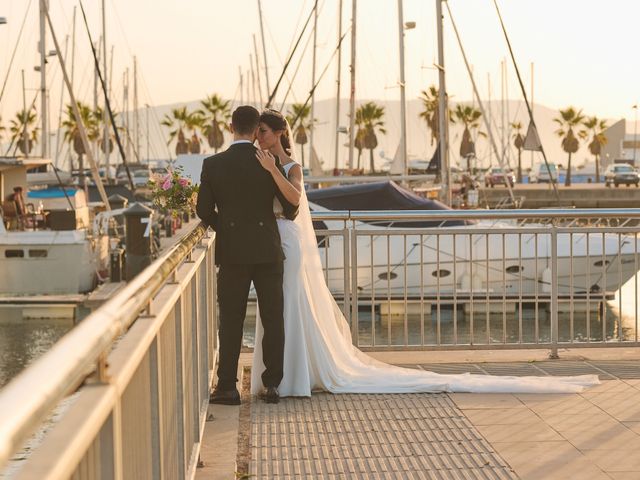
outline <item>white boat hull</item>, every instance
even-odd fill
[[[107,236],[89,237],[85,231],[37,231],[33,232],[7,232],[0,237],[0,295],[31,295],[84,293],[92,290],[96,284],[98,272],[106,268],[108,260],[108,240]]]
[[[496,234],[473,233],[474,226],[453,227],[461,232],[455,235],[437,234],[438,229],[423,229],[423,235],[367,235],[358,237],[357,276],[358,296],[362,298],[412,297],[444,295],[449,296],[503,296],[531,298],[551,293],[551,240],[549,234],[534,235],[522,227],[522,234],[499,233],[500,226],[494,227]],[[633,237],[620,237],[616,234],[590,234],[588,244],[585,234],[558,234],[557,269],[558,294],[575,295],[613,293],[634,276],[640,267],[640,242],[636,245]],[[326,270],[330,290],[337,296],[343,296],[345,283],[343,238],[331,235],[328,247],[320,246],[321,261]],[[358,231],[375,233],[376,229],[389,232],[394,229],[358,225]],[[341,229],[340,223],[326,222],[329,229]]]

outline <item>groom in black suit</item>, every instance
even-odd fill
[[[210,398],[210,403],[234,405],[240,404],[240,397],[235,383],[249,289],[252,281],[256,291],[264,333],[262,346],[265,369],[262,379],[265,390],[261,396],[267,403],[277,403],[279,399],[277,388],[283,376],[284,329],[283,314],[283,252],[273,207],[274,197],[278,197],[285,211],[291,216],[294,209],[279,192],[271,176],[260,164],[256,157],[256,149],[253,144],[259,122],[259,112],[251,106],[240,106],[233,112],[231,127],[235,139],[229,149],[204,160],[196,211],[204,223],[216,231],[215,259],[218,266],[218,300],[220,309],[218,383]]]

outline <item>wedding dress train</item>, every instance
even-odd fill
[[[284,355],[284,376],[279,388],[280,396],[310,396],[312,391],[317,390],[335,393],[399,393],[444,392],[522,393],[578,393],[586,387],[600,383],[597,375],[585,375],[569,377],[521,377],[468,374],[439,374],[427,371],[394,366],[375,360],[353,346],[349,326],[342,312],[332,296],[325,282],[306,196],[303,192],[298,216],[295,222],[284,219],[277,220],[285,255],[283,289],[284,295],[285,350]],[[257,394],[262,387],[261,376],[264,368],[261,343],[263,331],[258,315],[257,319],[250,392]]]

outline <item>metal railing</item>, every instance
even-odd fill
[[[38,443],[16,467],[15,478],[33,479],[58,478],[194,478],[198,460],[217,348],[216,282],[213,252],[214,237],[198,225],[176,245],[136,277],[111,299],[90,315],[0,392],[0,470],[34,432],[40,430]],[[62,401],[64,407],[54,422],[46,420]]]
[[[428,349],[549,348],[555,357],[559,347],[638,346],[638,289],[640,209],[558,209],[553,210],[451,211],[313,212],[326,279],[333,294],[343,301],[343,310],[351,322],[353,342],[362,350]],[[429,228],[417,227],[415,222],[428,222]]]

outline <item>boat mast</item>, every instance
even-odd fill
[[[505,140],[506,137],[508,143],[508,136],[506,136],[505,107],[505,64],[503,60],[501,60],[501,123],[500,121],[501,129],[501,153],[504,162],[505,156],[507,150]]]
[[[93,103],[93,110],[96,112],[98,104],[98,87],[97,62],[94,66],[94,80]],[[98,155],[98,140],[94,138],[93,145],[93,154],[96,159]],[[98,59],[100,58],[102,49],[102,43],[100,38],[97,45],[97,53]],[[96,48],[95,45],[94,43],[94,48]],[[82,173],[79,174],[82,175]]]
[[[341,50],[342,28],[342,0],[339,0],[338,15],[338,41],[339,43],[337,61],[337,70],[336,83],[337,87],[336,98],[336,112],[335,116],[336,120],[334,153],[334,170],[338,170],[339,142],[339,131],[338,131],[340,123],[340,102],[341,80]]]
[[[253,103],[255,107],[258,107],[257,91],[253,66],[254,65],[253,58],[253,54],[249,52],[249,63],[250,67],[249,70],[250,74],[251,84]]]
[[[351,54],[350,77],[350,110],[349,143],[349,155],[348,168],[353,170],[354,154],[355,116],[355,85],[356,63],[356,16],[357,0],[352,0],[351,36]]]
[[[57,125],[58,127],[56,135],[55,157],[54,162],[54,166],[58,168],[59,162],[59,157],[61,150],[60,133],[62,129],[62,114],[63,110],[64,90],[65,86],[63,80],[61,84],[61,90],[60,97],[58,121]],[[68,52],[69,36],[67,35],[65,39],[65,45],[64,58],[66,62],[68,56]],[[74,12],[75,14],[75,7]]]
[[[149,165],[150,155],[150,129],[149,116],[150,106],[147,104],[145,104],[146,112],[146,147],[147,165]]]
[[[256,37],[253,33],[253,43],[254,47],[255,65],[256,79],[258,90],[259,98],[259,102],[260,108],[264,104],[264,100],[262,92],[260,76],[260,72],[259,59],[257,46]]]
[[[310,110],[311,122],[310,120],[309,150],[310,166],[314,148],[314,133],[315,127],[314,123],[315,115],[315,96],[316,74],[316,61],[317,39],[318,2],[319,0],[315,0],[314,5],[314,15],[313,38],[312,68],[311,97],[311,106]],[[302,165],[304,168],[304,160]]]
[[[130,124],[129,93],[129,70],[127,67],[123,73],[123,116],[124,130],[126,133],[125,139],[126,143],[126,155],[127,159],[131,159],[131,145]]]
[[[135,153],[139,163],[140,163],[140,146],[139,123],[138,100],[137,75],[137,60],[136,56],[133,57],[134,95],[133,103],[134,113],[134,129],[135,149]]]
[[[29,158],[29,152],[28,145],[29,143],[27,126],[28,124],[28,114],[26,108],[26,98],[25,75],[23,68],[21,72],[22,76],[22,81],[23,103],[23,125],[22,140],[24,149],[24,153],[25,157]]]
[[[447,105],[445,81],[445,71],[443,41],[443,29],[442,0],[436,0],[436,6],[437,28],[438,50],[438,65],[437,65],[439,76],[438,105],[438,111],[439,115],[438,122],[438,126],[439,134],[438,143],[440,155],[440,169],[442,177],[442,199],[445,204],[451,205],[451,180],[448,153],[447,136]]]
[[[240,89],[240,105],[243,105],[244,103],[244,99],[243,94],[244,96],[243,87],[243,76],[241,67],[240,66],[238,67],[239,71]]]
[[[71,66],[71,76],[70,81],[73,88],[74,85],[75,61],[75,57],[76,25],[76,5],[73,9],[72,30],[72,43]],[[63,84],[64,86],[64,81]]]
[[[405,77],[404,52],[404,31],[403,8],[403,0],[397,0],[398,12],[399,46],[400,68],[400,104],[401,114],[400,123],[401,131],[400,148],[403,170],[403,175],[407,175],[408,171],[407,166],[406,115]]]
[[[263,54],[265,73],[266,86],[267,90],[267,95],[270,95],[271,90],[270,88],[268,72],[268,65],[266,51],[266,46],[265,42],[263,21],[261,5],[261,0],[258,0],[258,6],[260,25],[262,46],[263,48]]]
[[[531,75],[531,117],[533,120],[534,111],[535,107],[534,94],[534,64],[532,61],[530,65]],[[535,151],[531,150],[530,155],[530,169],[534,168],[533,167],[534,159],[534,152]],[[552,179],[551,175],[550,173],[550,178]],[[551,183],[556,183],[552,181]]]
[[[103,143],[102,148],[104,151],[105,164],[107,184],[109,181],[109,159],[110,155],[109,146],[109,125],[107,119],[107,97],[109,93],[109,88],[104,88],[104,105],[102,118],[103,126]],[[103,76],[105,87],[109,85],[107,66],[107,53],[106,30],[106,17],[105,0],[102,0],[102,40],[103,62]]]
[[[46,75],[46,31],[45,14],[48,8],[47,0],[40,0],[39,4],[40,8],[40,41],[39,45],[40,55],[40,89],[41,111],[41,155],[44,159],[48,156],[48,125],[47,110]]]
[[[493,121],[492,109],[491,100],[491,79],[490,72],[487,72],[487,82],[488,80],[487,86],[488,98],[487,96],[488,102],[487,100],[488,120],[489,128],[491,128]],[[492,154],[492,150],[490,148],[489,153],[489,166],[491,166],[493,162]]]

